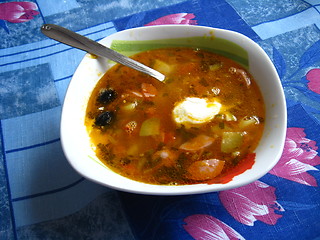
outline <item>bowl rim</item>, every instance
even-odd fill
[[[69,134],[68,128],[70,125],[67,118],[70,114],[67,114],[68,108],[71,104],[69,100],[72,96],[73,87],[76,83],[78,77],[78,73],[83,66],[86,56],[82,59],[71,80],[68,86],[62,108],[60,132],[62,149],[70,165],[81,175],[87,179],[107,187],[122,191],[134,193],[152,195],[177,195],[196,194],[219,191],[235,188],[248,184],[262,177],[273,168],[280,159],[284,147],[287,124],[287,111],[285,98],[280,79],[274,66],[268,55],[266,53],[258,44],[243,34],[230,30],[203,26],[183,25],[172,25],[147,26],[128,29],[114,33],[106,37],[99,41],[103,44],[108,40],[116,39],[118,35],[129,34],[135,31],[146,31],[150,29],[157,31],[171,31],[175,29],[184,30],[191,30],[191,36],[193,31],[207,33],[213,31],[213,35],[218,36],[223,35],[232,36],[230,35],[236,36],[238,42],[243,44],[246,42],[252,47],[256,48],[268,65],[272,71],[274,82],[277,86],[278,93],[281,100],[279,108],[284,111],[278,112],[280,121],[281,129],[279,130],[280,138],[279,142],[282,143],[278,146],[275,146],[278,150],[272,161],[265,165],[265,170],[255,174],[254,177],[249,177],[239,182],[233,180],[227,184],[197,184],[176,186],[162,185],[156,185],[139,182],[129,179],[129,182],[132,181],[136,183],[137,187],[133,188],[125,185],[120,186],[116,183],[112,182],[105,182],[98,179],[93,175],[83,171],[78,165],[77,163],[80,159],[74,159],[72,152],[68,145],[71,140]]]

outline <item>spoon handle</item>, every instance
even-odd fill
[[[121,54],[109,48],[104,46],[99,43],[81,35],[60,26],[52,24],[44,24],[41,28],[41,32],[48,37],[65,44],[85,51],[92,54],[107,58],[118,63],[122,64],[139,71],[147,74],[159,80],[160,81],[164,81],[165,77],[163,74],[143,64]]]

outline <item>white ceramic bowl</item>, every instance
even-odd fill
[[[178,186],[152,185],[134,181],[119,175],[110,170],[99,161],[90,145],[90,141],[84,123],[85,114],[87,102],[96,83],[112,64],[109,60],[98,58],[93,58],[88,54],[83,58],[71,81],[65,99],[62,113],[61,126],[61,139],[64,152],[69,162],[75,170],[86,178],[108,187],[123,191],[145,194],[160,195],[177,195],[202,193],[225,190],[238,187],[255,181],[267,173],[278,161],[281,156],[285,139],[287,117],[284,93],[277,72],[271,61],[261,47],[244,35],[231,31],[198,26],[176,25],[165,25],[131,29],[113,34],[103,39],[101,43],[109,47],[114,40],[143,41],[148,41],[149,45],[142,42],[134,42],[132,46],[140,45],[138,47],[131,49],[121,47],[122,41],[117,41],[119,50],[124,50],[126,54],[138,52],[146,46],[160,47],[168,45],[177,46],[188,46],[209,48],[238,60],[249,67],[249,71],[254,77],[262,92],[264,98],[266,109],[265,128],[263,136],[256,150],[256,159],[252,168],[235,177],[230,182],[223,184],[201,184]]]

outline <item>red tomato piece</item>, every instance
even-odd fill
[[[135,121],[132,121],[128,122],[125,126],[125,131],[129,134],[130,134],[135,130],[137,126],[137,122]]]

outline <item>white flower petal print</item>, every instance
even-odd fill
[[[307,172],[310,171],[320,171],[314,166],[320,165],[320,156],[318,156],[318,148],[315,141],[307,138],[303,128],[288,128],[287,131],[286,141],[284,149],[282,156],[277,164],[269,173],[282,178],[302,184],[315,187],[319,185],[318,184],[316,178],[312,175]]]
[[[239,222],[248,226],[253,226],[256,221],[260,221],[270,225],[275,225],[279,219],[283,216],[276,212],[283,212],[284,210],[282,206],[277,202],[277,198],[275,194],[275,188],[263,182],[259,181],[254,182],[249,184],[241,187],[229,190],[219,192],[219,197],[221,202],[227,211]]]
[[[285,166],[286,166],[288,171],[290,171],[290,175],[296,175],[302,173],[303,173],[310,170],[319,171],[318,169],[308,164],[303,163],[295,159],[292,159],[286,163]]]
[[[238,221],[244,224],[249,226],[253,226],[255,221],[257,220],[256,216],[261,216],[269,214],[269,210],[267,206],[258,204],[252,201],[246,197],[240,194],[236,193],[231,193],[234,194],[233,198],[236,198],[238,203],[233,205],[238,209],[236,211],[238,214],[234,216]]]
[[[184,219],[185,223],[184,228],[194,239],[199,240],[236,240],[240,239],[241,240],[245,240],[239,233],[229,226],[223,222],[216,218],[212,216],[203,214],[197,214],[195,215],[191,215]]]

